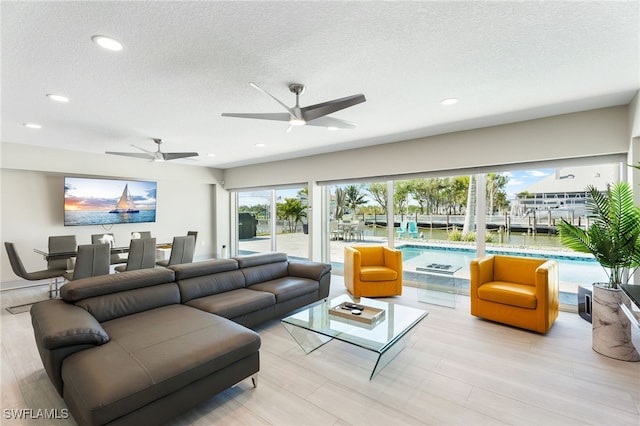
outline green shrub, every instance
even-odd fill
[[[465,234],[464,233],[462,237],[464,242],[474,242],[476,239],[476,233],[474,232],[469,232]]]
[[[461,231],[456,228],[452,229],[454,230],[449,231],[448,236],[448,240],[453,241],[461,241],[463,240],[463,236],[462,231]]]

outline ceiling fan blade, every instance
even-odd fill
[[[154,156],[149,154],[136,153],[120,152],[111,152],[107,151],[106,154],[117,155],[131,157],[135,158],[152,159],[154,158]]]
[[[283,107],[292,115],[297,117],[297,116],[293,110],[288,106],[274,96],[272,95],[262,88],[255,83],[251,82],[250,85],[268,96],[274,100]]]
[[[289,121],[292,116],[288,113],[222,113],[222,116],[228,117],[243,118],[260,119],[282,121]]]
[[[358,94],[350,96],[301,108],[302,117],[305,121],[309,122],[343,109],[353,106],[366,101],[364,94]]]
[[[173,153],[162,153],[162,155],[165,161],[190,157],[195,157],[200,155],[196,152],[177,152]]]
[[[356,123],[351,122],[339,119],[333,117],[325,116],[313,120],[306,123],[307,126],[314,126],[330,128],[347,129],[353,129],[357,127]]]
[[[152,151],[139,147],[135,145],[131,145],[131,146],[148,154],[152,156],[156,153],[156,151]]]

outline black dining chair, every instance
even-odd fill
[[[21,259],[18,254],[13,242],[4,242],[5,246],[12,269],[15,275],[29,281],[34,281],[49,280],[49,298],[53,298],[54,286],[57,295],[58,287],[58,279],[61,279],[66,271],[66,259],[65,262],[65,268],[56,270],[54,269],[48,269],[31,272],[26,271]]]
[[[119,265],[114,268],[116,272],[123,272],[133,270],[155,268],[156,238],[147,238],[145,239],[134,239],[130,241],[129,253],[126,265]]]
[[[78,246],[78,250],[74,268],[73,270],[64,274],[64,278],[70,281],[95,276],[109,274],[110,258],[110,248],[109,244],[90,244]]]
[[[91,234],[91,244],[99,244],[104,243],[103,239],[105,235],[106,236],[110,236],[112,239],[114,247],[115,245],[115,238],[113,233],[105,233],[101,234]],[[122,264],[127,262],[127,258],[122,258],[118,253],[114,253],[110,255],[110,262],[113,266],[113,264]]]
[[[169,260],[156,261],[156,265],[165,267],[178,264],[192,263],[195,249],[195,238],[192,234],[188,236],[184,236],[174,237],[173,240],[171,252]]]

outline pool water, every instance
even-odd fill
[[[608,282],[607,273],[593,257],[586,257],[547,253],[526,252],[504,249],[496,250],[486,249],[487,254],[500,254],[529,257],[534,257],[555,260],[559,263],[559,274],[560,282],[590,285],[595,282]],[[470,261],[476,257],[476,249],[453,247],[438,247],[410,245],[396,247],[403,252],[403,263],[412,266],[424,266],[434,263],[458,266],[468,273]]]

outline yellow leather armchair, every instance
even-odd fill
[[[349,292],[355,297],[379,297],[402,295],[402,251],[382,246],[350,246],[345,248],[344,257],[344,283]]]
[[[558,316],[559,302],[559,285],[558,266],[557,261],[533,258],[493,255],[472,260],[470,266],[470,298],[472,315],[494,321],[546,334]]]

